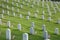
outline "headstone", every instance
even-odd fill
[[[20,14],[20,18],[23,18],[22,14]]]
[[[35,34],[34,29],[34,27],[31,27],[30,30],[30,34],[34,35]]]
[[[26,3],[26,6],[30,5],[28,4],[30,3]]]
[[[43,39],[46,40],[51,40],[49,39]]]
[[[16,3],[17,8],[18,7],[18,3]]]
[[[51,0],[51,7],[53,7],[53,2]]]
[[[44,9],[44,2],[42,0],[42,6]]]
[[[12,30],[8,29],[6,31],[6,40],[11,40],[11,31]]]
[[[3,8],[2,12],[4,15],[5,12]]]
[[[25,3],[23,0],[22,4],[24,5]]]
[[[39,10],[37,8],[36,13],[39,13]]]
[[[6,0],[7,3],[9,3],[9,0]]]
[[[33,2],[34,6],[36,4],[34,0]]]
[[[37,4],[39,7],[39,2]]]
[[[25,33],[23,35],[23,40],[28,40],[28,35],[29,34]]]
[[[60,24],[60,19],[58,19],[57,22],[57,24]]]
[[[20,8],[23,8],[23,5],[21,3]]]
[[[29,20],[29,16],[26,16],[26,19]]]
[[[0,18],[0,26],[2,24],[2,20]]]
[[[7,11],[7,15],[9,15],[9,11]]]
[[[14,11],[13,14],[14,18],[16,16]]]
[[[57,34],[58,36],[59,32],[59,28],[56,28],[55,30],[55,34]]]
[[[10,28],[11,24],[9,20],[7,23],[8,28]]]
[[[51,16],[52,15],[50,11],[48,15],[49,16]]]
[[[20,2],[20,0],[17,1]]]
[[[21,24],[18,24],[18,30],[22,31],[21,30]]]
[[[36,12],[34,15],[34,16],[36,19],[38,15],[37,14]]]
[[[43,34],[44,39],[49,39],[48,36],[48,32],[46,31],[44,31]]]
[[[35,6],[32,4],[31,7],[32,8]]]
[[[14,5],[14,2],[12,2],[12,5]]]
[[[30,0],[28,0],[26,1],[30,3]]]
[[[2,2],[2,6],[4,9],[4,4]]]
[[[6,0],[3,1],[6,2]]]
[[[14,9],[14,7],[12,7],[12,12]]]
[[[48,17],[48,21],[51,21],[52,20],[51,17]]]
[[[20,8],[17,8],[17,12],[20,12],[19,9]]]
[[[35,27],[35,23],[33,21],[31,24],[31,27]]]
[[[45,18],[44,14],[43,16],[42,14],[41,19],[44,20]]]
[[[42,30],[45,31],[46,31],[46,27],[44,23],[42,26]]]
[[[9,9],[9,6],[7,4],[7,9]]]
[[[16,3],[16,0],[15,1]]]
[[[31,11],[28,11],[28,15],[29,17],[31,13],[29,12]]]
[[[43,11],[42,14],[43,15],[46,13]]]
[[[0,18],[4,18],[3,14],[0,14]]]
[[[54,14],[56,14],[56,9],[54,7]]]

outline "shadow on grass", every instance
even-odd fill
[[[29,40],[44,40],[43,37],[42,37],[38,35],[33,35],[29,34]]]

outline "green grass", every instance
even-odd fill
[[[34,8],[31,8],[30,6],[33,2],[33,0],[31,0],[31,1],[27,7],[26,4],[27,3],[28,3],[26,0],[24,5],[23,3],[23,9],[20,8],[21,3],[22,5],[22,0],[20,2],[18,7],[16,6],[17,0],[16,1],[16,3],[14,0],[14,5],[12,5],[12,0],[9,0],[9,3],[7,3],[2,0],[0,2],[1,5],[2,3],[6,6],[4,7],[0,6],[0,14],[2,14],[2,9],[6,10],[5,11],[4,18],[2,20],[3,24],[1,26],[0,24],[0,29],[1,35],[0,36],[0,40],[6,40],[6,36],[5,33],[7,29],[7,28],[6,24],[8,20],[10,20],[12,25],[13,25],[13,27],[11,26],[10,28],[12,33],[12,37],[14,34],[16,36],[15,39],[12,40],[22,40],[22,37],[23,33],[27,33],[29,34],[29,39],[30,40],[44,40],[43,37],[43,31],[41,31],[42,29],[42,25],[45,24],[47,29],[47,30],[51,36],[51,38],[49,39],[54,40],[60,40],[60,34],[58,35],[54,35],[54,31],[56,27],[60,29],[60,24],[57,24],[55,23],[58,18],[60,18],[60,13],[56,8],[57,13],[55,14],[53,14],[54,12],[53,8],[51,6],[50,2],[48,2],[49,6],[51,10],[52,14],[52,16],[51,16],[53,20],[50,22],[47,21],[48,16],[47,7],[46,9],[47,5],[46,7],[47,2],[44,2],[44,10],[42,7],[42,1],[40,1],[39,6],[36,4],[34,4]],[[30,32],[31,22],[35,22],[35,28],[34,28],[37,33],[38,34],[32,35],[30,34],[29,33],[30,33],[29,30]],[[41,20],[42,10],[46,11],[45,12],[44,16],[45,14],[45,20]],[[26,20],[27,12],[30,11],[31,12],[30,19],[28,20]],[[34,14],[36,11],[37,8],[39,10],[38,17],[36,18],[34,18]],[[17,25],[20,23],[22,25],[22,29],[20,32],[17,28]],[[24,19],[23,17],[22,19],[20,18],[19,18],[19,14],[23,14]],[[14,12],[16,13],[16,15],[14,18],[12,14]],[[10,15],[8,17],[7,12],[8,11],[10,11]],[[13,12],[12,12],[11,8],[12,10],[12,6],[15,7],[13,11]],[[9,7],[9,9],[6,8],[7,4]],[[60,4],[58,4],[59,9],[60,8]],[[19,12],[17,12],[17,7],[19,10]],[[55,7],[55,4],[52,5]]]

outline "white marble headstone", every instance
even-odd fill
[[[45,31],[46,31],[46,25],[44,23],[42,26],[42,30]]]
[[[37,8],[36,13],[39,13],[39,10]]]
[[[25,3],[23,0],[22,4],[24,5]]]
[[[21,3],[20,8],[23,8],[23,5]]]
[[[59,34],[59,28],[56,28],[55,30],[55,34]]]
[[[30,3],[30,0],[28,0],[26,1]]]
[[[0,14],[1,18],[4,18],[3,14]]]
[[[17,1],[20,2],[20,0]]]
[[[54,14],[56,14],[56,9],[54,7]]]
[[[7,15],[9,15],[9,11],[7,11]]]
[[[21,30],[21,24],[18,24],[18,30],[22,31]]]
[[[4,15],[5,12],[3,8],[2,12]]]
[[[59,20],[58,18],[57,23],[60,24],[60,19]]]
[[[12,7],[12,12],[14,9],[14,7]]]
[[[26,19],[29,20],[29,16],[26,16]]]
[[[23,35],[23,40],[28,40],[28,35],[29,34],[25,33]]]
[[[29,17],[31,13],[29,12],[31,11],[28,11],[28,15]]]
[[[0,18],[0,26],[2,24],[2,20]]]
[[[8,29],[6,31],[6,40],[11,40],[11,31],[12,30]]]
[[[38,16],[36,12],[34,15],[35,18]]]
[[[51,21],[52,20],[51,17],[48,17],[48,21]]]
[[[35,6],[32,4],[31,7],[32,8]]]
[[[43,11],[42,14],[43,15],[46,13]]]
[[[7,9],[9,9],[9,6],[7,4]]]
[[[31,24],[31,27],[35,27],[35,23],[33,21]]]
[[[20,18],[23,18],[23,16],[24,15],[20,14]]]
[[[9,20],[7,23],[7,25],[10,29],[11,24]]]
[[[18,7],[18,3],[16,3],[17,8]]]
[[[16,16],[14,11],[13,14],[14,18]]]
[[[12,2],[12,5],[14,5],[14,2]]]
[[[45,18],[44,14],[43,16],[42,14],[41,19],[44,20]]]
[[[30,34],[34,34],[35,32],[34,31],[34,27],[31,27],[30,30]]]
[[[48,32],[46,31],[43,32],[44,36],[43,34],[44,39],[49,39],[48,36]]]

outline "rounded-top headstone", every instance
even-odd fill
[[[33,34],[34,36],[34,27],[31,27],[30,30],[30,34]]]
[[[46,31],[46,25],[44,23],[42,26],[42,30],[45,31]]]
[[[23,18],[23,16],[24,15],[20,14],[20,18]]]
[[[59,32],[59,28],[56,28],[55,30],[55,34],[57,34],[58,36]]]
[[[21,24],[18,24],[18,30],[22,31],[21,30]]]
[[[60,19],[59,20],[58,18],[57,23],[60,24]]]
[[[11,24],[9,20],[7,23],[7,25],[10,29]]]
[[[31,24],[31,27],[35,27],[35,23],[33,21]]]
[[[8,29],[6,31],[6,38],[7,40],[11,40],[11,31],[12,30]]]
[[[14,11],[13,14],[14,18],[16,16]]]
[[[26,19],[29,20],[29,16],[26,16]]]
[[[4,18],[4,15],[2,14],[0,14],[0,18]]]
[[[48,17],[48,21],[51,21],[52,20],[51,17]]]
[[[36,12],[34,15],[35,18],[38,16]]]
[[[28,16],[30,16],[30,11],[28,11]]]
[[[29,34],[25,33],[23,35],[23,40],[28,40],[28,35]]]
[[[0,18],[0,26],[2,24],[2,20]]]
[[[44,14],[43,16],[42,14],[41,19],[44,20],[45,18]]]
[[[49,39],[48,36],[48,32],[46,31],[43,32],[44,36],[43,34],[44,39]]]

